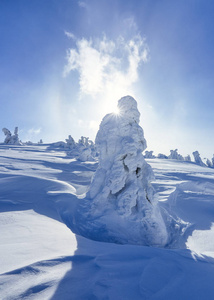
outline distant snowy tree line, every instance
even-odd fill
[[[3,128],[2,130],[5,135],[5,137],[4,144],[13,145],[31,145],[35,144],[30,141],[24,142],[23,142],[19,139],[18,132],[18,127],[15,127],[14,132],[14,134],[12,134],[10,130],[6,128]],[[41,138],[40,141],[36,144],[43,144],[43,142]]]
[[[61,141],[52,144],[52,146],[59,147],[69,150],[67,153],[68,155],[77,157],[80,161],[95,160],[98,156],[98,152],[94,143],[94,142],[87,137],[82,136],[76,144],[75,140],[69,135],[65,142]],[[13,145],[30,145],[43,144],[42,138],[38,143],[34,143],[30,141],[23,142],[19,139],[18,132],[18,127],[15,127],[13,135],[11,131],[6,128],[1,129],[5,135],[4,144]],[[191,162],[191,158],[190,155],[185,156],[185,157],[178,153],[178,149],[170,150],[170,154],[168,156],[164,154],[160,153],[156,156],[153,153],[153,151],[145,151],[144,158],[149,159],[159,158],[160,159],[172,159],[182,161]],[[201,166],[206,166],[210,168],[214,168],[214,154],[212,159],[205,158],[205,162],[203,162],[198,151],[193,151],[194,162]]]
[[[149,159],[159,158],[160,159],[172,159],[182,161],[191,162],[191,158],[190,155],[188,155],[184,157],[180,154],[178,153],[178,149],[174,149],[176,150],[170,150],[170,155],[167,156],[167,155],[160,153],[156,156],[153,153],[153,151],[145,151],[144,158]],[[201,166],[208,166],[206,167],[214,168],[214,156],[213,154],[213,158],[210,160],[206,158],[204,159],[207,161],[203,162],[198,151],[195,151],[191,154],[193,154],[194,160],[195,163]]]

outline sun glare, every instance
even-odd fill
[[[118,107],[115,107],[113,110],[113,114],[118,115],[120,114],[120,111]]]

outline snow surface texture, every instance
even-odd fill
[[[80,234],[97,240],[111,242],[162,246],[166,245],[168,238],[166,227],[157,202],[154,196],[154,192],[151,183],[153,177],[153,173],[151,167],[145,160],[142,154],[146,147],[146,142],[144,136],[143,130],[139,125],[140,114],[137,108],[137,102],[130,96],[122,97],[118,102],[119,115],[111,114],[106,115],[103,119],[96,137],[95,143],[99,153],[99,166],[94,177],[85,201],[88,202],[87,209],[88,213],[80,209],[79,213],[82,214],[81,220],[76,219],[75,222],[78,228],[78,222],[84,223],[82,218],[86,217],[84,230]]]
[[[110,243],[97,242],[74,234],[65,224],[69,225],[71,221],[71,216],[89,188],[91,179],[97,167],[95,162],[81,162],[73,158],[69,158],[64,151],[55,148],[50,145],[22,146],[6,145],[0,145],[0,280],[0,300],[86,300],[90,299],[129,300],[179,300],[200,299],[213,300],[214,290],[214,224],[213,220],[214,210],[214,169],[199,166],[194,163],[167,159],[152,159],[148,160],[154,171],[156,179],[153,185],[160,199],[159,206],[168,211],[189,224],[188,230],[181,236],[174,249],[168,249],[131,245],[121,245]]]

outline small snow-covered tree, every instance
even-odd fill
[[[205,166],[205,165],[202,160],[198,151],[195,151],[192,153],[194,157],[195,163],[201,166]]]
[[[68,137],[68,139],[66,139],[66,145],[65,146],[70,149],[72,149],[76,148],[76,144],[74,140],[71,136],[70,134]]]
[[[5,144],[9,144],[10,143],[12,134],[11,133],[7,128],[3,128],[2,130],[6,137],[5,138],[4,142]]]
[[[156,157],[153,155],[153,151],[145,151],[144,158],[151,159]]]
[[[157,158],[162,159],[168,159],[168,156],[164,155],[166,154],[159,153],[157,157]]]
[[[108,241],[115,241],[121,243],[126,243],[150,245],[165,245],[168,238],[166,227],[157,201],[155,197],[151,182],[154,178],[152,168],[145,160],[142,154],[146,147],[146,141],[144,137],[143,129],[139,125],[140,114],[137,108],[137,103],[134,98],[127,96],[120,99],[118,102],[119,115],[109,114],[104,117],[100,125],[95,142],[99,152],[99,166],[92,181],[88,195],[90,199],[91,206],[90,210],[90,224],[91,230],[90,237]]]
[[[206,165],[211,168],[212,168],[212,163],[208,158],[206,161]]]
[[[15,127],[13,136],[10,131],[11,130],[6,129],[8,128],[3,128],[2,130],[4,133],[6,137],[5,138],[4,143],[7,144],[19,145],[21,144],[19,140],[18,133],[18,127]]]
[[[213,153],[212,162],[212,166],[214,169],[214,155]]]
[[[188,154],[185,158],[184,156],[184,160],[188,162],[192,161],[191,160],[190,154],[189,156]]]
[[[77,144],[77,147],[79,155],[78,156],[79,160],[84,161],[89,161],[94,159],[95,155],[95,147],[93,141],[92,141],[88,139],[90,138],[81,136]]]
[[[176,150],[170,150],[170,154],[168,158],[171,159],[179,160],[183,161],[184,159],[182,155],[178,154],[178,149],[174,149]]]

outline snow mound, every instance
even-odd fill
[[[103,119],[96,137],[95,143],[99,153],[99,165],[92,182],[84,204],[85,209],[80,209],[75,221],[76,224],[81,223],[80,233],[85,236],[96,240],[121,243],[136,244],[159,246],[164,246],[168,240],[167,230],[159,208],[158,202],[154,196],[154,192],[151,182],[154,178],[152,169],[142,156],[142,151],[146,149],[146,143],[143,130],[139,125],[140,114],[137,108],[137,103],[134,98],[128,96],[121,98],[118,102],[119,115],[107,114]],[[85,216],[87,221],[82,220]]]

